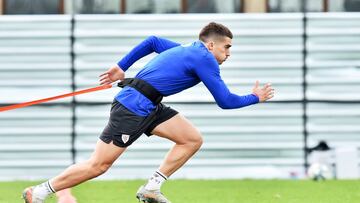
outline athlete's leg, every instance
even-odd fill
[[[57,191],[72,187],[90,179],[94,178],[102,174],[107,171],[116,159],[124,152],[126,148],[122,148],[114,145],[112,142],[108,144],[100,140],[96,143],[96,147],[90,159],[82,163],[72,165],[59,175],[52,179],[50,182],[54,190]]]
[[[151,133],[161,137],[166,138],[176,143],[169,151],[159,169],[162,173],[168,177],[176,171],[199,150],[203,142],[201,134],[183,115],[177,114],[177,115],[162,123],[155,127]]]
[[[169,119],[155,127],[151,133],[170,140],[176,143],[170,150],[166,156],[158,171],[156,171],[148,181],[146,185],[140,187],[137,192],[136,197],[141,201],[148,202],[167,203],[171,202],[160,192],[160,188],[163,182],[171,175],[183,165],[186,161],[190,159],[195,152],[201,147],[202,143],[202,138],[200,133],[186,118],[179,114]]]
[[[95,149],[90,159],[82,163],[72,165],[59,175],[52,179],[46,182],[36,186],[30,187],[25,189],[23,193],[23,197],[26,203],[43,203],[47,196],[57,191],[72,187],[81,183],[87,180],[91,179],[100,175],[106,171],[120,155],[124,152],[126,148],[122,148],[115,146],[112,142],[108,144],[100,140],[99,140],[96,145]]]

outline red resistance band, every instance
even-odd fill
[[[107,85],[103,85],[91,88],[81,90],[69,93],[51,97],[46,98],[32,101],[22,103],[6,106],[0,107],[0,112],[16,109],[25,107],[29,106],[46,102],[63,98],[74,96],[87,93],[93,92],[101,90],[108,89],[112,87],[112,84],[105,84]]]

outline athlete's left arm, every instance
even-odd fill
[[[149,36],[149,37],[136,46],[125,56],[117,63],[120,68],[124,71],[125,71],[134,63],[138,60],[145,56],[146,56],[154,52],[159,53],[160,53],[169,49],[180,45],[179,43],[171,41],[167,39],[159,37],[153,36]]]
[[[254,93],[242,96],[237,95],[230,92],[230,91],[222,79],[220,75],[220,69],[218,65],[215,60],[205,60],[194,69],[196,73],[200,79],[211,93],[219,107],[226,109],[230,109],[239,108],[247,106],[258,103],[260,101],[264,101],[262,98],[263,94],[263,90],[259,88],[254,91]],[[259,96],[256,95],[261,93],[261,100],[259,100]]]

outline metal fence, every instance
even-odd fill
[[[98,75],[120,59],[135,45],[149,35],[162,36],[181,43],[187,43],[197,40],[197,35],[202,26],[211,21],[225,23],[234,33],[231,59],[221,66],[222,76],[232,91],[241,94],[249,93],[255,81],[272,82],[276,90],[276,97],[271,102],[235,110],[222,110],[217,107],[210,94],[202,84],[178,94],[166,98],[165,102],[185,115],[203,132],[205,142],[201,150],[185,167],[175,174],[173,178],[275,178],[302,177],[306,163],[305,148],[314,145],[320,140],[326,140],[333,147],[348,145],[360,146],[360,98],[358,91],[360,84],[360,45],[359,14],[353,13],[318,14],[310,13],[305,16],[301,14],[228,14],[117,15],[35,16],[0,16],[0,92],[2,105],[50,96],[97,85]],[[78,162],[88,158],[108,118],[109,105],[118,89],[112,89],[32,107],[0,113],[0,179],[30,179],[47,178],[59,172],[74,161]],[[146,178],[159,164],[171,143],[156,137],[142,136],[102,178]],[[136,62],[127,72],[127,76],[133,76],[154,54]]]

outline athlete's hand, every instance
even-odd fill
[[[99,79],[100,85],[110,84],[118,80],[124,80],[125,76],[125,74],[123,70],[117,65],[113,65],[115,66],[110,67],[107,71],[103,73],[99,76],[101,78]]]
[[[264,102],[274,97],[274,90],[269,82],[262,87],[259,86],[259,81],[256,81],[255,85],[253,89],[253,94],[257,95],[259,98],[259,102]]]

